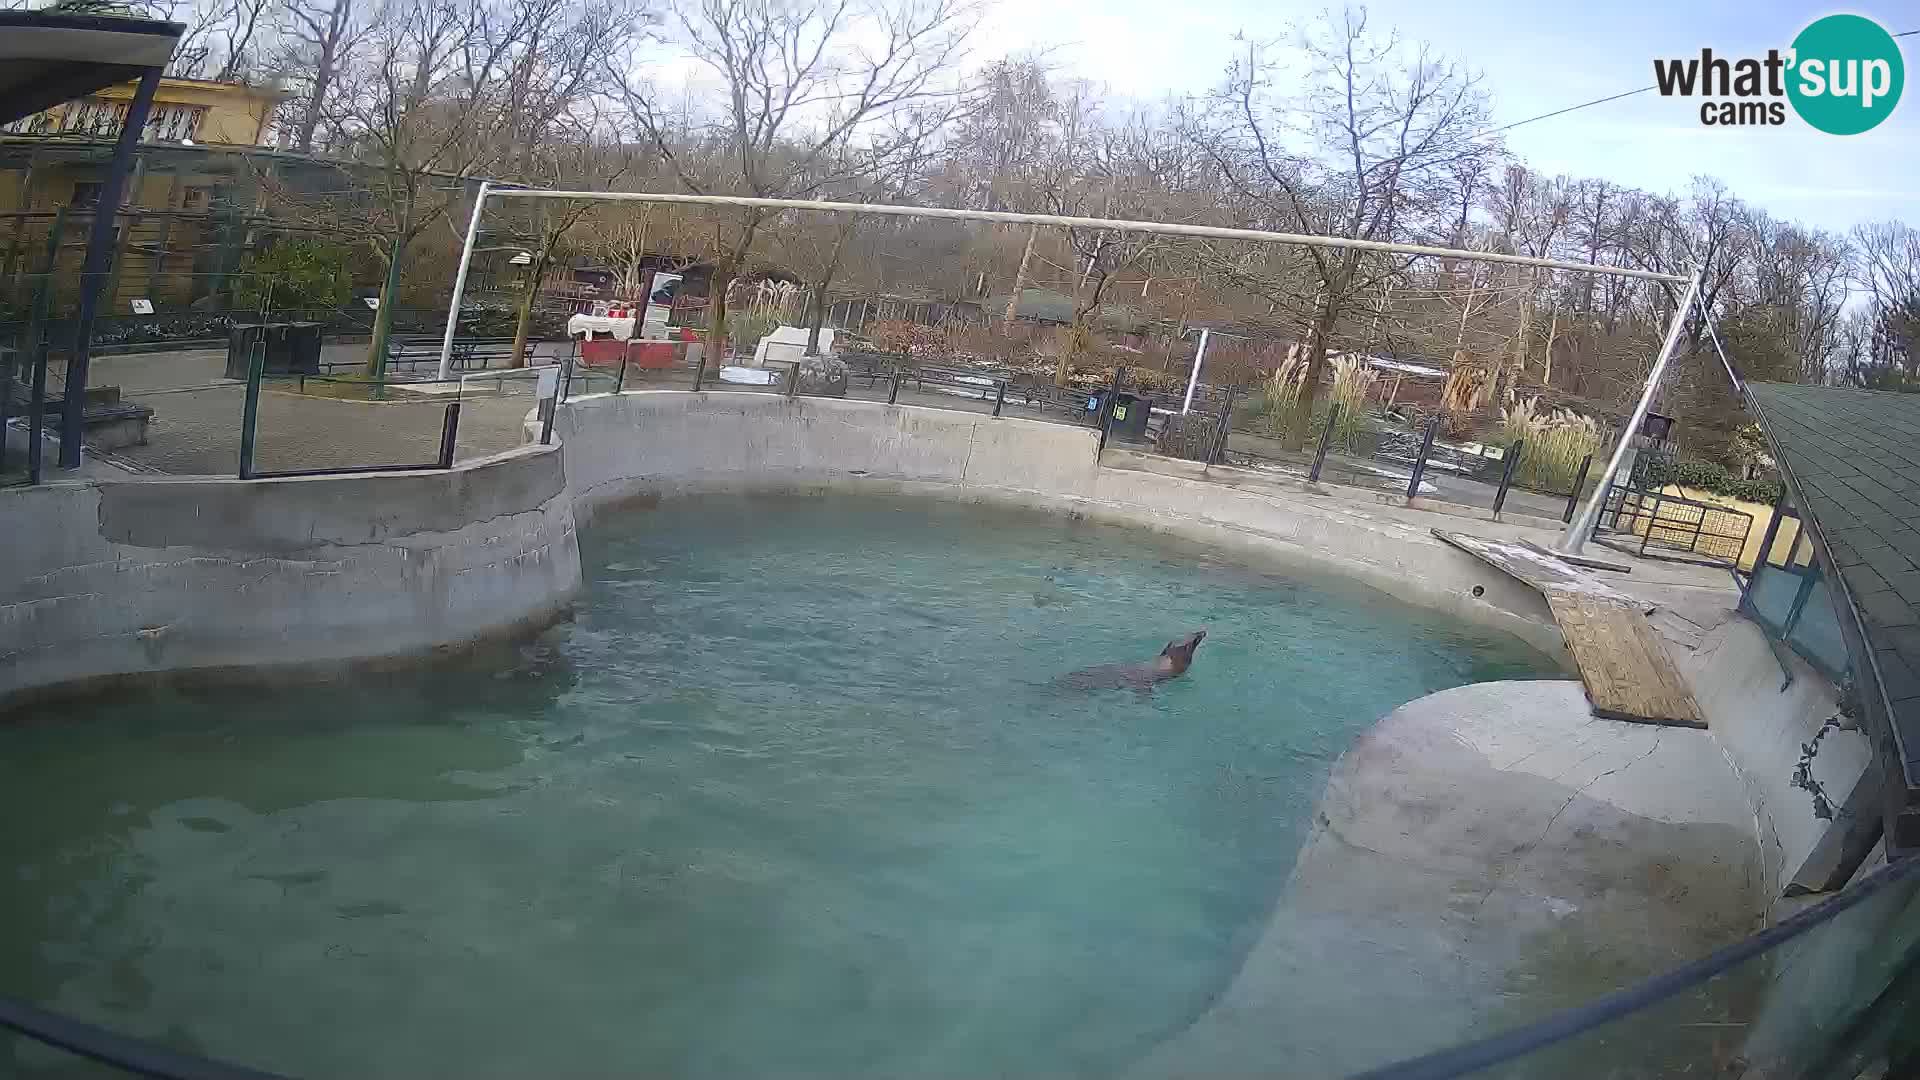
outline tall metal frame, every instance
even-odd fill
[[[1649,410],[1680,340],[1687,319],[1697,306],[1711,333],[1711,317],[1699,303],[1701,274],[1679,275],[1632,268],[1589,264],[1529,256],[1316,235],[1176,223],[885,204],[669,193],[494,188],[484,182],[478,191],[469,221],[442,340],[438,377],[449,378],[452,341],[480,224],[488,199],[547,199],[645,202],[1019,224],[1283,244],[1440,257],[1465,261],[1527,266],[1687,285],[1631,419],[1623,430],[1592,495],[1555,546],[1562,553],[1577,554],[1588,537],[1632,437]],[[1191,379],[1197,382],[1198,363]]]

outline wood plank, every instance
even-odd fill
[[[1655,633],[1636,606],[1606,599],[1587,592],[1552,589],[1544,593],[1577,666],[1596,716],[1607,718],[1688,727],[1706,727],[1697,705]]]
[[[1645,615],[1646,604],[1610,588],[1546,552],[1536,548],[1434,529],[1434,536],[1536,589],[1545,597],[1576,664],[1595,715],[1611,719],[1691,727],[1706,727],[1700,710]]]

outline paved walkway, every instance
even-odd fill
[[[350,394],[359,388],[310,380],[303,395],[294,380],[275,379],[262,386],[254,461],[261,471],[427,463],[438,459],[448,397],[391,390],[384,401],[349,400],[324,396],[328,389]],[[139,470],[179,475],[234,475],[238,470],[244,383],[224,377],[225,350],[193,350],[101,357],[92,364],[91,385],[119,387],[124,400],[142,403],[154,410],[146,445],[123,448],[104,456]],[[522,420],[533,405],[532,380],[499,384],[470,380],[458,396],[461,406],[455,459],[466,460],[522,445]],[[326,345],[322,359],[347,363],[364,355],[365,345]]]

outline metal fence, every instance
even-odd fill
[[[1753,528],[1753,517],[1747,512],[1664,493],[1617,486],[1610,491],[1595,526],[1594,536],[1618,548],[1633,550],[1641,556],[1690,555],[1727,566],[1738,566]]]

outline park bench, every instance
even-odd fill
[[[92,386],[86,390],[82,416],[83,440],[97,450],[112,450],[145,444],[154,409],[144,404],[122,401],[119,386]],[[7,376],[1,376],[5,381],[6,406],[3,414],[8,417],[25,416],[31,412],[31,388],[26,382]],[[44,400],[43,411],[49,430],[57,430],[64,408],[64,395],[50,395]]]

